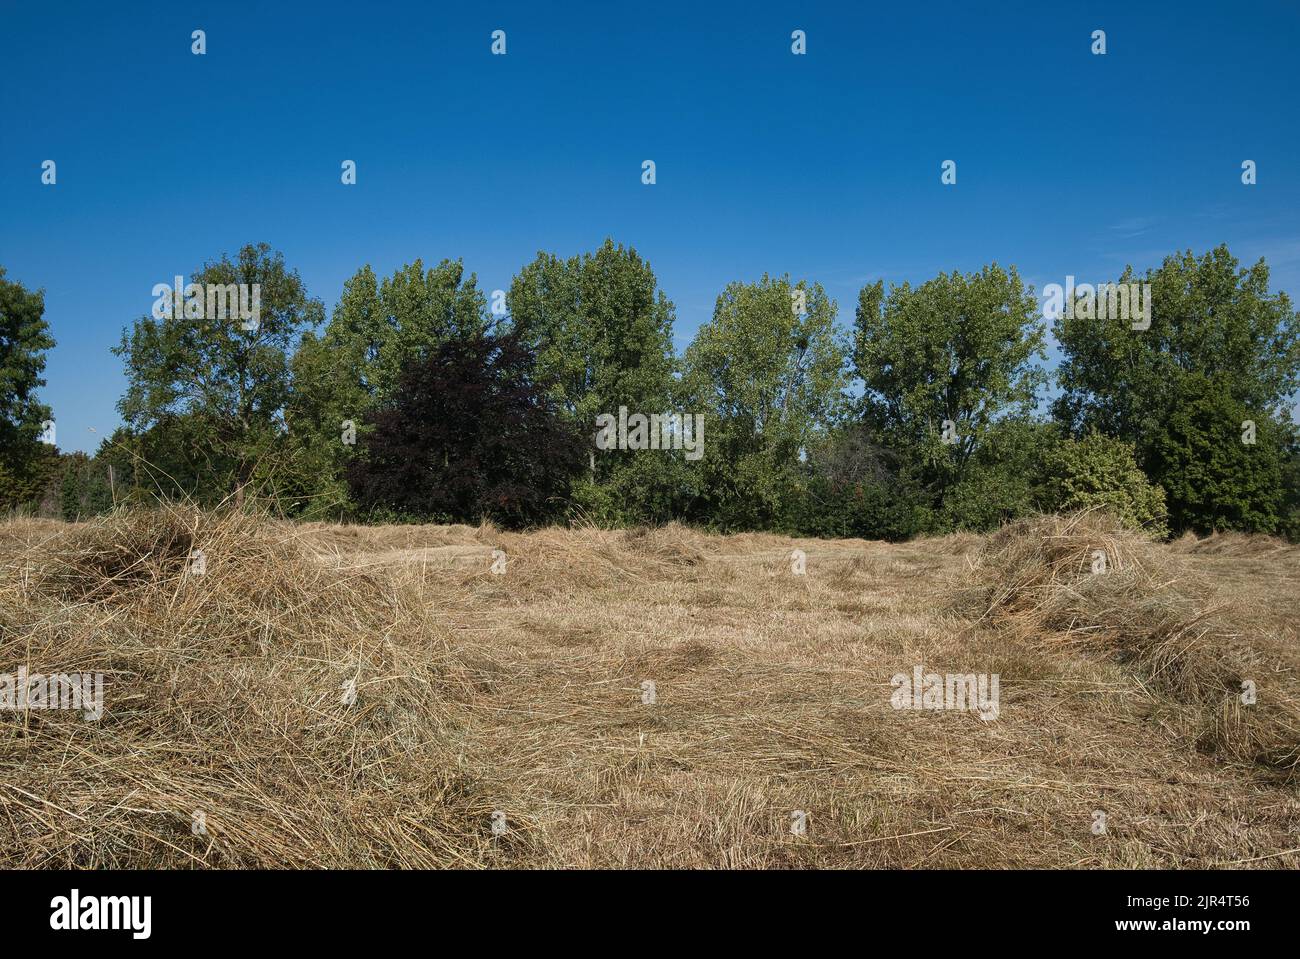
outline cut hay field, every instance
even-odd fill
[[[1023,521],[989,537],[959,536],[902,543],[796,540],[770,535],[711,536],[678,527],[629,532],[553,529],[515,535],[486,527],[345,527],[173,510],[113,516],[82,525],[16,519],[0,525],[0,673],[104,673],[104,712],[97,722],[71,710],[0,710],[0,867],[847,867],[997,868],[1294,867],[1300,864],[1300,550],[1263,538],[1225,537],[1157,546],[1094,516]],[[892,677],[922,672],[999,675],[997,718],[967,710],[894,709]],[[1258,699],[1241,703],[1247,679]]]

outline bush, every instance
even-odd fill
[[[1043,499],[1044,463],[1046,455],[1061,442],[1060,434],[1053,425],[1020,418],[1002,420],[988,427],[983,441],[976,449],[959,482],[943,494],[940,526],[943,531],[962,530],[981,532],[995,529],[1008,522],[1038,512]]]
[[[1147,530],[1153,535],[1166,536],[1168,531],[1164,489],[1150,482],[1135,461],[1134,444],[1093,432],[1081,439],[1068,439],[1047,450],[1044,457],[1043,505],[1046,510],[1056,512],[1099,509],[1112,513],[1127,527]]]
[[[898,541],[933,531],[936,521],[922,489],[899,479],[881,479],[866,477],[854,481],[832,480],[818,475],[809,483],[793,515],[791,532],[798,535],[825,538],[855,537]]]
[[[864,424],[856,423],[838,429],[811,445],[806,459],[807,480],[796,487],[788,512],[787,531],[800,535],[820,537],[855,537],[896,541],[933,530],[936,522],[928,492],[905,468],[904,459],[881,443],[877,435]]]

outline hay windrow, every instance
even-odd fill
[[[1273,536],[1232,532],[1222,532],[1199,538],[1191,533],[1186,533],[1170,545],[1174,551],[1187,553],[1236,557],[1266,557],[1295,563],[1300,561],[1300,547]]]
[[[1188,566],[1179,553],[1163,547],[1095,511],[1066,517],[1048,516],[1012,523],[991,537],[974,561],[959,605],[978,622],[1002,629],[1016,641],[1085,649],[1112,656],[1131,670],[1152,693],[1193,709],[1194,738],[1198,746],[1236,760],[1260,763],[1295,777],[1300,759],[1300,710],[1293,692],[1294,676],[1283,680],[1276,665],[1260,654],[1258,638],[1242,634],[1240,614],[1214,584]],[[1258,699],[1253,705],[1242,704],[1245,683],[1254,685]]]

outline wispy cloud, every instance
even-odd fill
[[[1147,233],[1158,221],[1159,217],[1149,216],[1137,216],[1123,219],[1109,226],[1107,230],[1123,238],[1133,238]]]

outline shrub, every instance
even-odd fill
[[[1136,463],[1134,444],[1093,432],[1079,440],[1069,439],[1046,451],[1044,458],[1043,506],[1049,511],[1064,512],[1099,509],[1112,513],[1126,526],[1146,530],[1154,535],[1165,536],[1168,532],[1164,490],[1158,485],[1153,485]]]
[[[960,481],[944,492],[940,528],[946,530],[990,531],[1010,521],[1037,513],[1043,494],[1045,456],[1061,442],[1060,433],[1053,425],[1020,418],[1001,420],[987,428],[983,442],[977,447]]]

